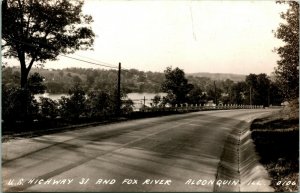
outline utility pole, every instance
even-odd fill
[[[214,87],[215,95],[215,99],[216,107],[218,105],[217,102],[217,98],[216,85],[214,80]]]
[[[270,86],[268,89],[268,107],[270,107]]]
[[[252,105],[252,86],[250,86],[250,105]]]
[[[146,101],[145,97],[145,95],[143,101],[144,99],[144,108],[145,106],[145,99]]]
[[[121,63],[119,63],[118,72],[118,78],[117,93],[117,105],[116,114],[118,118],[120,116],[121,108],[121,93],[120,88],[121,90],[120,86],[121,78]]]

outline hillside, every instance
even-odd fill
[[[213,73],[203,72],[199,72],[197,73],[187,73],[187,75],[197,77],[206,77],[211,79],[212,80],[219,80],[223,81],[224,80],[229,79],[235,82],[244,81],[246,76],[246,75],[239,74],[227,73]]]
[[[37,72],[44,77],[44,82],[47,88],[47,92],[60,94],[63,93],[67,93],[69,89],[75,84],[78,83],[82,85],[86,91],[95,89],[110,90],[116,87],[117,77],[117,71],[115,70],[92,69],[80,68],[68,68],[60,70],[56,69],[42,69],[32,68],[31,73]],[[155,93],[162,92],[161,85],[164,80],[164,73],[154,72],[146,72],[133,69],[122,71],[121,82],[122,87],[127,94],[131,92],[144,93],[142,92]],[[241,81],[245,81],[245,75],[218,73],[193,73],[185,75],[191,84],[199,86],[204,91],[216,80],[217,86],[222,87],[224,80],[230,79],[235,82]],[[5,84],[9,84],[18,85],[20,76],[19,73],[20,69],[17,67],[6,67],[2,69],[2,82]]]

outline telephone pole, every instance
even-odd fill
[[[268,89],[268,107],[270,107],[270,86]]]
[[[218,104],[217,97],[217,93],[215,81],[214,80],[214,85],[215,97],[215,101],[216,107],[218,105],[217,102]]]
[[[252,105],[252,86],[250,86],[250,105]]]
[[[119,63],[118,72],[118,77],[117,92],[117,99],[116,103],[117,101],[117,105],[116,114],[118,118],[120,116],[121,108],[121,93],[120,88],[121,90],[120,86],[121,88],[120,82],[121,84],[121,63]]]

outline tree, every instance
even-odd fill
[[[87,104],[89,111],[87,112],[90,117],[98,118],[105,117],[105,116],[113,114],[113,110],[112,106],[113,102],[112,96],[107,92],[99,90],[100,91],[90,91],[88,94]]]
[[[133,112],[133,108],[134,104],[132,100],[130,99],[129,99],[122,101],[122,103],[121,110],[122,114],[129,114]]]
[[[204,95],[203,96],[202,91],[200,87],[198,86],[194,86],[194,88],[189,92],[188,99],[190,104],[203,104],[205,102]]]
[[[267,75],[263,73],[257,76],[258,88],[256,88],[258,93],[259,93],[258,99],[262,105],[267,106],[271,105],[270,104],[270,81]]]
[[[39,73],[35,73],[31,75],[28,79],[28,87],[29,91],[33,94],[43,94],[45,92],[46,88],[46,87],[43,83],[44,76],[43,78]]]
[[[43,119],[53,119],[57,117],[59,113],[58,112],[58,102],[49,98],[41,97],[40,98],[40,105],[41,109],[40,110],[40,114]]]
[[[281,104],[283,100],[283,95],[281,91],[281,88],[280,90],[277,82],[271,82],[270,85],[270,89],[269,93],[270,99],[270,104],[273,105],[281,105]]]
[[[74,1],[66,0],[3,0],[2,5],[2,48],[5,50],[3,56],[16,58],[19,60],[21,68],[21,87],[23,88],[27,87],[27,79],[34,62],[44,63],[48,60],[56,60],[59,54],[65,54],[72,53],[80,49],[89,49],[93,44],[94,38],[94,34],[89,24],[93,21],[91,16],[82,14],[83,0]]]
[[[239,105],[244,104],[245,100],[244,102],[244,95],[246,88],[247,87],[245,82],[238,82],[234,84],[232,88],[232,94],[231,94],[232,96],[231,103],[237,104]]]
[[[223,92],[225,95],[226,96],[222,96],[222,99],[224,100],[222,100],[224,104],[233,104],[232,99],[232,90],[234,83],[232,80],[228,79],[225,79],[227,80],[221,82]]]
[[[256,100],[254,103],[255,98],[256,99],[257,99],[257,95],[258,95],[256,91],[257,85],[258,84],[257,81],[257,75],[255,74],[248,74],[250,75],[246,76],[245,83],[246,81],[247,88],[245,90],[246,100],[247,98],[248,104],[262,105],[261,104],[257,104]]]
[[[216,105],[220,104],[219,103],[219,99],[221,98],[223,90],[222,92],[222,82],[220,81],[211,81],[207,82],[207,83],[205,87],[205,89],[207,96],[207,100],[213,100]]]
[[[73,80],[74,84],[80,84],[82,81],[80,77],[76,75],[72,77],[72,82]]]
[[[92,87],[92,86],[95,81],[95,76],[91,75],[92,74],[87,74],[87,76],[86,81],[88,86],[91,87]]]
[[[17,87],[19,84],[20,80],[20,76],[18,71],[14,71],[13,68],[9,67],[2,66],[2,84],[7,85],[5,86]]]
[[[255,105],[262,105],[267,106],[269,105],[270,89],[270,81],[266,74],[262,73],[257,75],[255,74],[249,74],[246,78],[247,89],[245,93],[248,100],[250,104]]]
[[[60,84],[59,82],[50,81],[46,83],[47,91],[47,92],[52,93],[66,93],[64,88],[64,84]]]
[[[27,89],[12,87],[8,87],[4,85],[2,85],[2,109],[3,109],[2,113],[2,117],[5,123],[12,123],[16,121],[20,121],[29,123],[34,119],[37,117],[38,111],[38,106],[37,102],[31,92]]]
[[[207,98],[208,100],[212,100],[214,101],[217,106],[219,102],[219,100],[220,99],[222,95],[222,91],[219,87],[215,87],[212,83],[208,88],[207,94]]]
[[[172,101],[168,101],[172,104],[179,104],[187,102],[187,95],[193,87],[193,85],[188,83],[188,81],[185,77],[185,75],[184,71],[178,68],[175,68],[173,71],[171,67],[169,67],[164,71],[165,75],[165,80],[162,84],[162,89],[163,91],[168,93],[168,95],[172,95],[173,96],[168,98],[173,98],[173,100]],[[175,98],[172,97],[176,96],[175,97]]]
[[[285,99],[293,99],[299,97],[299,69],[298,71],[299,63],[299,3],[296,1],[279,1],[279,3],[286,3],[289,5],[289,9],[285,13],[281,13],[281,18],[285,20],[285,23],[281,23],[274,34],[276,38],[280,39],[286,44],[278,48],[275,48],[275,50],[281,59],[277,62],[278,66],[275,72],[277,77],[277,82],[279,83],[282,90],[284,94]]]
[[[153,104],[156,108],[161,101],[161,96],[159,95],[155,95],[153,99],[152,98]]]
[[[84,114],[86,110],[86,99],[84,90],[78,85],[76,85],[70,89],[69,92],[70,98],[62,97],[59,101],[60,109],[60,113],[62,117],[68,120],[72,120],[73,121],[77,120],[80,116]]]

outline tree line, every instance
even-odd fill
[[[213,80],[207,77],[198,77],[185,75],[184,71],[178,68],[173,69],[169,66],[164,73],[154,72],[145,72],[134,69],[122,71],[121,80],[122,80],[121,87],[124,93],[136,92],[141,93],[145,92],[152,93],[166,92],[168,95],[165,103],[186,103],[203,104],[212,99],[215,104],[248,104],[269,106],[269,104],[280,105],[283,97],[278,84],[265,74],[251,74],[247,76],[244,81],[235,82],[229,79],[223,80]],[[69,93],[69,89],[75,85],[81,85],[82,89],[87,93],[91,91],[99,90],[103,90],[107,91],[116,89],[117,75],[117,70],[92,69],[76,68],[68,68],[61,70],[33,69],[31,74],[39,73],[41,81],[45,87],[43,92],[55,94],[65,94]],[[20,75],[19,67],[7,67],[3,66],[2,75],[2,84],[6,86],[10,86],[19,87]],[[32,82],[35,76],[30,75],[29,82]],[[172,94],[177,96],[176,100],[173,100]]]
[[[18,80],[18,71],[13,71],[12,68],[3,67],[2,97],[3,101],[3,119],[6,123],[18,121],[29,122],[36,120],[44,121],[59,118],[66,121],[75,121],[81,118],[85,118],[93,120],[101,120],[116,115],[117,109],[116,81],[112,81],[109,77],[113,77],[114,71],[99,71],[107,73],[106,77],[100,76],[102,80],[102,85],[95,85],[80,81],[76,77],[83,76],[80,72],[97,72],[90,69],[70,69],[65,71],[58,71],[56,74],[63,80],[63,76],[71,77],[71,85],[68,90],[68,97],[62,97],[58,101],[47,98],[41,97],[39,101],[35,99],[34,95],[43,93],[48,90],[47,79],[36,72],[30,74],[26,88],[23,88],[17,84]],[[162,80],[157,81],[156,85],[159,92],[164,92],[168,94],[164,97],[156,96],[153,100],[153,107],[158,107],[173,106],[187,103],[190,104],[204,105],[210,101],[218,105],[236,104],[239,105],[262,105],[266,106],[273,105],[280,105],[283,99],[283,97],[277,84],[271,81],[269,77],[265,74],[249,74],[244,81],[234,82],[228,79],[224,81],[214,81],[208,78],[192,77],[186,77],[182,69],[169,67],[162,73],[144,73],[134,70],[131,71],[130,76],[144,83],[148,83],[146,75],[156,74],[158,76],[163,76]],[[124,100],[128,90],[123,83],[121,92],[123,100],[122,101],[121,110],[123,115],[132,113],[134,104],[131,100]],[[61,76],[61,72],[69,74],[70,72],[70,76],[66,75]],[[52,81],[51,77],[55,77],[55,74],[51,74],[50,79]],[[143,90],[147,92],[152,90]],[[143,75],[141,79],[140,73]]]
[[[71,87],[69,89],[67,96],[63,96],[57,100],[45,97],[41,97],[37,100],[34,95],[44,93],[47,87],[43,83],[43,77],[37,73],[30,75],[27,84],[27,88],[18,87],[2,84],[2,118],[4,125],[3,129],[5,130],[14,125],[20,123],[25,126],[31,125],[35,122],[46,123],[53,123],[57,121],[61,123],[79,123],[83,121],[99,121],[109,119],[112,117],[116,116],[117,107],[116,105],[117,97],[116,90],[112,89],[90,90],[87,93],[80,84],[76,83]],[[122,115],[125,115],[133,111],[133,102],[130,100],[123,100],[121,110]],[[125,97],[125,92],[121,91],[121,97]]]
[[[263,73],[259,74],[250,74],[246,76],[245,81],[235,82],[228,79],[224,81],[214,81],[207,78],[202,78],[203,81],[195,82],[191,83],[188,78],[186,78],[183,70],[178,68],[173,69],[169,66],[165,71],[165,79],[162,84],[162,91],[167,93],[165,100],[172,105],[185,103],[194,104],[199,104],[203,105],[209,101],[213,101],[216,106],[220,104],[225,105],[232,104],[243,105],[261,105],[265,106],[274,105],[280,105],[283,100],[283,95],[279,88],[277,83],[270,80],[270,77]]]
[[[56,94],[64,94],[68,93],[70,87],[71,87],[75,84],[81,84],[85,91],[103,89],[111,89],[115,87],[117,80],[117,70],[110,69],[110,70],[99,69],[85,68],[71,68],[50,70],[48,69],[42,69],[32,68],[30,75],[36,72],[40,74],[43,78],[43,82],[47,88],[46,91],[47,93]],[[128,70],[122,70],[121,77],[122,77],[121,82],[122,87],[125,88],[127,93],[135,92],[142,93],[142,92],[155,93],[161,92],[160,85],[164,78],[164,74],[157,72],[150,72],[152,71],[145,72],[134,69]],[[3,76],[2,77],[4,83],[12,85],[19,86],[20,78],[20,69],[17,67],[4,67],[2,71]]]

